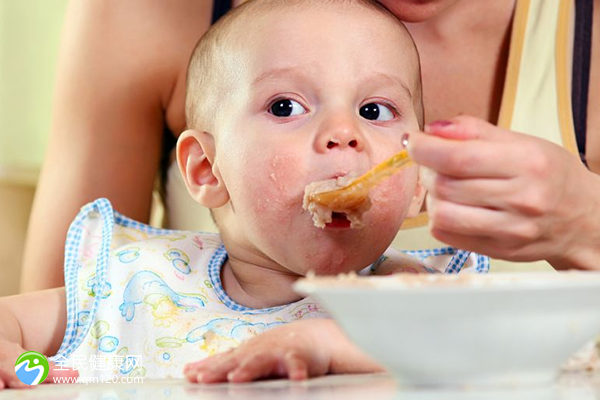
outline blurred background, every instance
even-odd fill
[[[37,179],[44,155],[50,127],[55,68],[63,19],[67,0],[0,0],[0,296],[18,293],[20,269],[28,218],[34,195]]]

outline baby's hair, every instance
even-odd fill
[[[279,8],[289,9],[294,7],[311,5],[316,6],[338,5],[343,6],[361,6],[376,12],[394,22],[406,35],[414,50],[418,75],[412,92],[414,108],[421,128],[423,127],[424,115],[422,103],[422,91],[418,53],[415,45],[405,26],[388,10],[375,0],[250,0],[230,11],[209,29],[198,42],[191,56],[188,68],[186,96],[186,120],[187,128],[214,133],[215,122],[219,115],[219,106],[233,91],[235,84],[235,77],[239,73],[238,68],[244,68],[236,63],[232,52],[228,51],[238,35],[244,32],[244,27],[237,29],[240,22],[251,26],[252,19]]]

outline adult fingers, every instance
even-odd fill
[[[489,208],[519,214],[523,216],[537,217],[545,215],[556,205],[557,199],[562,194],[554,192],[552,186],[546,185],[542,182],[518,178],[457,178],[435,172],[423,166],[421,170],[421,182],[427,191],[430,198],[449,201],[468,206]]]
[[[487,139],[499,140],[504,137],[502,129],[482,119],[465,115],[461,115],[449,120],[439,120],[425,125],[424,130],[427,134],[447,139],[460,140]]]
[[[512,159],[522,157],[522,151],[510,144],[479,140],[467,140],[461,141],[442,138],[416,132],[411,132],[407,148],[411,157],[417,163],[441,173],[456,177],[468,178],[472,177],[485,178],[508,178],[519,174],[518,163],[512,162]]]
[[[460,248],[487,255],[492,258],[526,262],[539,260],[539,247],[542,242],[534,242],[526,244],[516,241],[498,241],[496,238],[483,236],[463,235],[438,229],[432,229],[432,235],[437,239],[454,247]]]
[[[512,213],[480,207],[473,207],[428,197],[427,202],[428,212],[430,220],[430,227],[434,236],[436,231],[443,231],[461,235],[492,237],[499,241],[508,243],[517,242],[530,242],[540,239],[543,233],[535,218],[520,218]]]
[[[421,183],[427,191],[429,196],[442,200],[446,200],[465,205],[492,208],[505,208],[507,203],[518,202],[520,197],[518,193],[518,186],[514,179],[498,178],[458,178],[443,174],[438,173],[426,167],[422,167],[420,173]]]
[[[500,128],[481,119],[467,116],[460,116],[448,121],[437,121],[425,126],[425,135],[416,132],[410,133],[408,144],[408,150],[413,159],[419,164],[427,166],[445,174],[456,176],[502,177],[518,174],[520,169],[515,163],[527,156],[531,141],[529,136]]]

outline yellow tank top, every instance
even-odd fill
[[[574,0],[517,0],[512,30],[508,64],[498,126],[515,131],[528,133],[554,142],[563,146],[574,154],[578,154],[575,137],[571,104],[571,70],[574,21]],[[175,163],[168,170],[166,203],[168,227],[173,229],[217,231],[208,211],[194,202],[188,194]],[[427,214],[423,213],[417,217],[405,221],[392,246],[398,249],[411,250],[446,246],[429,235]],[[529,263],[514,263],[492,259],[492,271],[522,269],[550,269],[550,265],[544,261]]]

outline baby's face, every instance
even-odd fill
[[[241,68],[237,86],[219,124],[216,136],[216,164],[231,198],[229,204],[215,211],[230,242],[250,248],[253,253],[263,255],[292,271],[301,275],[312,269],[319,274],[345,272],[366,266],[388,247],[405,216],[417,183],[417,167],[408,168],[379,185],[371,194],[372,208],[364,214],[364,229],[350,229],[349,224],[333,224],[321,229],[314,226],[310,214],[302,208],[304,189],[309,183],[351,174],[359,175],[402,149],[401,138],[406,131],[418,129],[418,122],[413,105],[413,94],[419,74],[415,55],[407,48],[409,41],[394,23],[372,11],[357,7],[346,8],[318,7],[313,10],[304,8],[291,13],[278,11],[253,20],[259,32],[242,38],[236,58]]]

